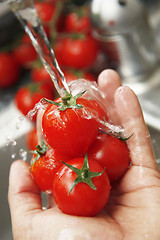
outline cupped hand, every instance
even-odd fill
[[[104,101],[109,112],[110,117],[115,124],[123,126],[126,136],[133,135],[127,142],[130,150],[132,165],[120,181],[114,184],[112,188],[109,200],[105,208],[97,217],[77,217],[64,214],[59,210],[55,204],[50,208],[44,211],[42,210],[41,197],[41,193],[34,183],[30,174],[29,165],[21,160],[16,161],[11,165],[9,184],[9,203],[10,207],[14,240],[75,240],[152,240],[160,240],[160,233],[159,229],[160,221],[160,175],[152,149],[149,133],[145,124],[140,106],[137,97],[129,87],[122,86],[118,75],[113,70],[105,70],[100,75],[98,81],[99,89],[103,91],[104,95]]]

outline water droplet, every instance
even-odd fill
[[[19,155],[23,161],[26,161],[27,159],[27,151],[23,150],[25,149],[20,149],[19,151]]]
[[[22,121],[26,118],[24,116],[20,116],[19,115],[18,120],[16,124],[16,129],[20,129],[20,128],[22,124]]]
[[[9,146],[9,145],[13,146],[13,147],[17,145],[17,142],[9,136],[7,136],[6,141],[6,145]]]
[[[47,210],[47,208],[43,206],[42,209],[43,211]]]
[[[12,139],[10,142],[11,147],[12,146],[16,146],[17,144],[17,142],[16,141]]]
[[[16,155],[16,153],[12,153],[11,156],[12,159],[15,159]]]
[[[159,165],[160,163],[160,158],[156,160]]]
[[[8,135],[6,138],[6,146],[9,146],[11,139]]]
[[[35,104],[34,108],[28,112],[27,117],[28,118],[32,120],[34,116],[38,111],[38,110],[43,109],[45,110],[46,109],[46,105],[47,105],[45,100],[43,99],[42,99],[36,104]]]
[[[9,136],[7,136],[6,141],[6,146],[9,147],[10,155],[11,153],[11,157],[13,160],[16,156],[16,150],[15,152],[16,149],[15,148],[17,144],[17,141],[13,139]]]

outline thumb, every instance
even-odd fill
[[[30,212],[30,214],[33,210],[37,210],[41,211],[41,198],[40,191],[34,183],[30,174],[30,167],[28,163],[21,160],[16,160],[18,161],[13,162],[11,166],[9,180],[9,186],[8,197],[11,214],[12,219]]]

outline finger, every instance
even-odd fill
[[[157,165],[154,156],[150,139],[150,136],[144,120],[141,108],[137,97],[132,90],[128,87],[123,86],[125,87],[122,87],[118,88],[115,94],[115,104],[121,120],[121,124],[124,128],[125,130],[125,134],[128,136],[132,136],[127,142],[129,147],[132,161],[133,165],[143,166],[146,167],[153,168],[157,168]]]
[[[111,70],[107,69],[109,70],[105,70],[99,75],[98,80],[99,89],[103,92],[103,94],[104,102],[108,112],[109,117],[112,121],[115,124],[119,124],[119,115],[117,114],[117,110],[115,106],[114,95],[115,92],[117,88],[121,86],[121,81],[119,75],[113,70]]]
[[[13,163],[10,170],[9,183],[8,199],[12,218],[16,219],[19,215],[19,217],[27,213],[31,212],[35,210],[41,210],[41,198],[40,191],[34,183],[30,174],[29,165],[29,164],[21,160],[18,160]]]

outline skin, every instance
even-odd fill
[[[43,239],[68,240],[100,240],[144,240],[148,239],[156,240],[160,240],[160,232],[158,227],[160,224],[160,175],[154,156],[151,145],[149,133],[145,124],[140,106],[136,96],[129,87],[122,87],[120,81],[119,77],[113,70],[106,70],[100,74],[98,81],[100,89],[103,89],[104,95],[104,101],[109,109],[110,117],[114,120],[115,124],[121,124],[124,128],[127,136],[134,133],[132,137],[128,140],[128,144],[130,151],[133,165],[119,182],[112,187],[111,195],[108,203],[103,211],[97,217],[77,217],[64,214],[58,210],[52,199],[52,206],[45,211],[41,211],[41,200],[40,193],[33,181],[29,172],[29,167],[27,163],[20,160],[16,161],[12,164],[10,172],[9,195],[9,202],[11,213],[14,240],[38,240]]]

